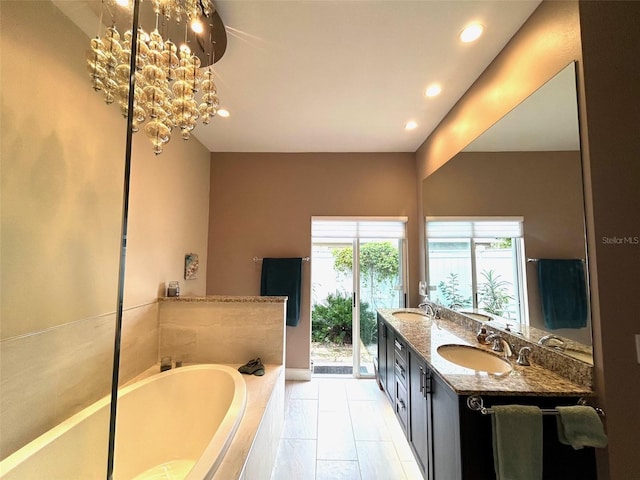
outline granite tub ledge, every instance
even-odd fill
[[[287,300],[288,296],[238,296],[216,295],[208,295],[206,296],[189,296],[167,297],[159,297],[159,301],[168,302],[190,302],[213,303],[283,303]]]

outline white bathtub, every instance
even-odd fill
[[[246,402],[246,386],[241,374],[234,369],[223,365],[194,365],[160,373],[122,389],[119,393],[116,434],[114,480],[122,480],[152,478],[198,480],[211,478],[222,460],[242,417]],[[106,397],[70,418],[0,462],[0,478],[7,480],[43,479],[78,480],[104,479],[106,475],[106,451],[108,443],[108,426],[110,398]]]

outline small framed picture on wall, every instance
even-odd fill
[[[198,254],[193,253],[189,253],[185,255],[185,262],[184,279],[187,280],[197,279],[197,275],[199,266]]]

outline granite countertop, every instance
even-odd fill
[[[425,314],[422,310],[413,308],[402,309],[379,309],[378,313],[432,368],[437,375],[459,395],[481,394],[486,395],[525,395],[548,396],[592,396],[593,392],[590,388],[570,381],[561,375],[535,364],[535,359],[530,359],[531,366],[518,366],[513,359],[509,360],[513,367],[511,372],[504,374],[490,374],[459,366],[442,358],[437,352],[438,346],[446,344],[456,344],[469,345],[491,351],[488,345],[481,345],[477,342],[475,333],[452,321],[444,319],[434,320],[416,315],[414,319],[406,320],[393,316],[394,312],[405,311]]]
[[[220,303],[230,303],[234,302],[247,303],[282,303],[286,301],[288,297],[286,296],[236,296],[214,295],[208,295],[206,296],[189,296],[167,297],[160,297],[159,301],[178,302],[197,302]]]

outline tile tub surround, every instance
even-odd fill
[[[159,358],[167,357],[189,363],[236,363],[243,364],[255,357],[260,357],[264,363],[280,365],[284,365],[285,345],[285,319],[286,297],[270,297],[250,296],[244,297],[216,296],[182,297],[161,298],[159,304]]]
[[[82,410],[107,394],[111,387],[116,314],[110,313],[53,327],[42,331],[5,339],[0,344],[0,457],[5,457],[74,414]],[[121,357],[120,362],[120,383],[125,383],[158,361],[158,302],[126,308],[123,313]]]
[[[399,309],[379,309],[379,314],[404,338],[406,342],[430,364],[438,375],[459,395],[481,394],[490,395],[525,395],[548,396],[583,396],[588,397],[593,395],[591,388],[571,381],[557,373],[535,364],[535,358],[528,367],[516,365],[512,360],[513,369],[510,373],[502,375],[489,374],[461,367],[445,360],[436,353],[438,346],[451,343],[470,345],[490,351],[489,345],[479,345],[476,339],[477,328],[471,329],[455,321],[443,318],[436,322],[429,319],[402,320],[393,316]],[[401,309],[407,311],[422,312],[418,309]]]
[[[0,457],[4,458],[63,421],[109,393],[112,375],[115,314],[107,314],[72,322],[37,332],[6,339],[0,343]]]

